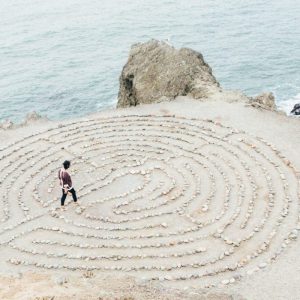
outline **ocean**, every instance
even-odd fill
[[[300,0],[251,0],[246,1],[234,0],[212,0],[208,1],[190,0],[62,0],[0,0],[0,120],[9,119],[19,123],[28,112],[36,111],[42,115],[55,120],[81,116],[108,108],[116,105],[120,74],[132,44],[153,38],[167,41],[177,47],[189,47],[201,52],[213,70],[214,75],[224,88],[242,90],[248,95],[255,95],[265,91],[272,91],[275,95],[278,106],[289,112],[294,104],[300,101]]]

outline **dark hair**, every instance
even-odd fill
[[[65,160],[63,163],[64,168],[67,169],[69,168],[71,163],[69,162],[71,161]]]

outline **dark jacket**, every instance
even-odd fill
[[[60,184],[63,188],[66,184],[68,189],[72,188],[72,182],[71,177],[68,172],[64,169],[63,168],[58,171],[58,177],[60,181]]]

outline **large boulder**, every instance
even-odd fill
[[[176,49],[167,43],[155,40],[144,43],[139,43],[132,46],[127,63],[124,67],[120,77],[120,86],[117,107],[123,107],[134,106],[141,104],[165,101],[171,100],[178,96],[190,96],[197,99],[206,98],[221,91],[220,86],[216,79],[213,75],[210,67],[203,58],[202,54],[191,49],[186,48]]]

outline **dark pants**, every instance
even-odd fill
[[[67,193],[64,192],[64,189],[62,189],[61,205],[62,206],[64,206],[65,200],[67,196]],[[76,190],[75,192],[74,188],[72,188],[72,189],[67,192],[70,192],[71,193],[73,198],[74,202],[77,202]]]

